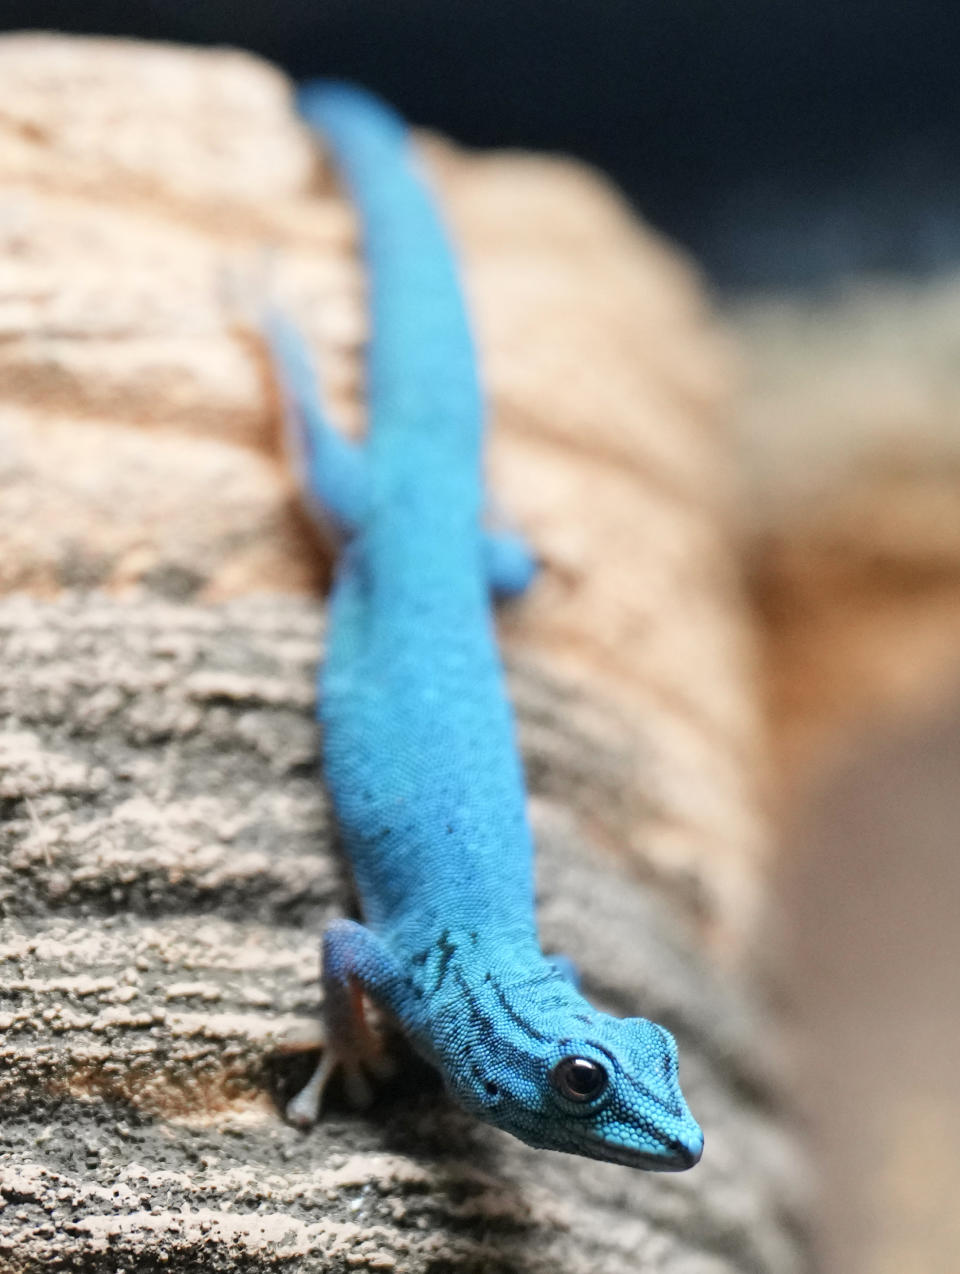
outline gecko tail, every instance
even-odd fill
[[[453,246],[407,125],[394,110],[368,91],[338,82],[309,81],[298,92],[298,107],[330,156],[356,210],[366,263],[371,333],[367,352],[369,435],[366,447],[384,507],[400,509],[420,474],[424,516],[432,525],[439,508],[455,514],[467,505],[480,509],[482,488],[481,447],[484,412],[476,358]]]
[[[371,91],[349,82],[332,79],[314,79],[301,82],[296,89],[296,106],[299,113],[309,124],[334,140],[338,146],[344,142],[351,143],[361,136],[369,143],[371,138],[378,137],[387,144],[395,146],[406,141],[408,130],[404,119],[381,98]]]
[[[483,565],[492,594],[500,600],[521,595],[537,574],[538,562],[521,536],[502,526],[482,530],[483,482],[481,451],[484,412],[476,358],[453,248],[403,118],[374,94],[347,83],[314,79],[299,86],[297,108],[330,153],[357,211],[367,266],[371,333],[366,359],[369,431],[362,448],[348,441],[333,427],[322,404],[308,350],[300,332],[282,315],[271,314],[266,331],[285,398],[288,434],[310,504],[350,537],[375,507],[379,517],[399,519],[391,534],[410,545],[443,539],[455,570],[461,572],[479,536]]]

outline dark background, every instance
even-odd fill
[[[382,91],[416,122],[436,126],[471,144],[528,146],[572,152],[608,169],[649,219],[694,250],[718,286],[731,289],[804,286],[862,271],[930,272],[960,262],[960,7],[955,0],[504,0],[36,0],[0,0],[0,28],[40,28],[135,35],[198,43],[230,43],[250,48],[286,66],[294,75],[333,74],[356,79]]]

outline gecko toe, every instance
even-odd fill
[[[298,1127],[305,1129],[313,1126],[318,1120],[325,1090],[338,1064],[336,1056],[329,1049],[324,1052],[318,1065],[307,1083],[286,1105],[285,1114],[288,1121]]]

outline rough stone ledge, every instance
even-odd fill
[[[281,597],[209,606],[74,597],[50,604],[17,598],[0,605],[0,706],[5,720],[0,873],[0,1081],[4,1114],[0,1159],[0,1259],[11,1268],[112,1269],[127,1260],[139,1269],[263,1269],[546,1270],[800,1271],[802,1198],[791,1140],[777,1116],[776,1067],[747,1001],[704,967],[695,928],[663,896],[629,880],[621,863],[585,838],[574,801],[564,808],[556,792],[602,790],[618,747],[615,730],[600,751],[588,746],[596,710],[560,684],[552,696],[516,668],[522,733],[535,783],[532,803],[540,854],[540,912],[545,942],[578,960],[589,992],[618,1013],[646,1012],[665,1021],[680,1037],[685,1085],[707,1131],[710,1152],[694,1175],[658,1178],[527,1148],[449,1108],[431,1077],[416,1065],[366,1118],[339,1111],[307,1137],[283,1124],[276,1105],[311,1059],[286,1045],[310,1033],[316,998],[316,938],[326,918],[351,906],[314,769],[313,676],[321,625],[318,606]],[[567,784],[561,767],[577,756],[578,783]],[[538,754],[542,739],[571,740]]]

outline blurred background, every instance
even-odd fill
[[[951,0],[916,0],[908,6],[885,0],[684,0],[670,5],[641,0],[307,0],[142,0],[134,6],[120,0],[3,0],[2,26],[123,34],[206,44],[229,43],[253,49],[299,75],[333,73],[375,86],[416,121],[435,126],[470,144],[545,148],[578,154],[609,171],[648,218],[692,249],[718,285],[729,288],[811,285],[856,270],[935,270],[956,260],[957,159],[960,154],[960,90],[956,74],[960,21]]]
[[[128,35],[251,48],[299,75],[330,74],[357,79],[389,96],[410,118],[472,145],[526,147],[571,153],[607,170],[646,219],[683,247],[699,265],[739,348],[743,387],[731,423],[742,463],[744,556],[761,629],[774,749],[775,799],[787,830],[776,877],[788,952],[777,972],[790,1010],[800,1092],[815,1148],[814,1167],[823,1202],[821,1244],[826,1274],[956,1274],[960,1264],[960,861],[960,331],[960,11],[953,0],[674,0],[270,0],[84,0],[3,0],[0,26]]]

